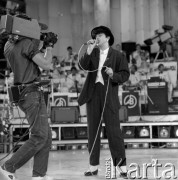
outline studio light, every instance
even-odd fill
[[[150,136],[150,134],[149,127],[138,127],[138,137],[143,138],[149,138]]]
[[[161,138],[169,138],[170,136],[170,127],[168,126],[162,126],[164,127],[159,126],[158,129],[158,137]]]
[[[144,143],[142,144],[143,148],[149,148],[149,143]]]
[[[132,147],[136,149],[139,148],[139,143],[134,143],[133,142]]]
[[[58,127],[52,127],[51,131],[52,133],[52,139],[55,140],[59,140],[59,131]]]
[[[174,137],[177,138],[178,138],[178,126],[174,126]]]
[[[103,139],[105,138],[105,127],[102,127],[101,130],[100,138]]]
[[[81,147],[82,151],[83,150],[87,149],[87,145],[85,144],[84,143]]]
[[[103,144],[102,147],[104,149],[108,149],[109,148],[109,144]]]
[[[52,152],[53,151],[57,150],[57,145],[52,144],[51,147]]]
[[[73,145],[72,148],[72,150],[77,150],[78,148],[78,146],[77,145]]]
[[[174,142],[172,143],[171,144],[172,149],[173,148],[177,148],[178,146],[178,142]]]

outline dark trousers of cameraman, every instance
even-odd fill
[[[51,130],[48,123],[48,119],[46,105],[45,103],[43,91],[40,90],[39,87],[34,87],[32,88],[28,87],[29,89],[27,93],[23,93],[20,98],[19,107],[25,112],[26,116],[26,117],[31,128],[31,133],[29,139],[15,152],[11,158],[4,163],[4,166],[6,170],[12,173],[13,173],[18,169],[24,165],[27,161],[34,157],[33,173],[33,177],[44,176],[46,175],[48,165],[48,161],[49,153],[52,141]]]

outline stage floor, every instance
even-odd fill
[[[48,174],[55,177],[56,179],[63,180],[95,180],[102,179],[102,180],[106,179],[105,174],[106,176],[106,160],[110,158],[110,153],[108,149],[106,150],[101,150],[101,154],[99,170],[99,174],[94,177],[86,177],[82,174],[88,169],[88,154],[87,150],[70,150],[66,151],[62,150],[58,151],[51,151],[50,154],[49,163]],[[157,159],[159,164],[162,164],[162,167],[158,167],[158,175],[162,176],[163,172],[172,168],[169,168],[175,166],[175,174],[178,178],[178,149],[127,149],[126,152],[127,158],[127,162],[128,166],[136,162],[140,168],[140,175],[144,178],[143,170],[144,164],[149,164],[150,162],[153,166],[155,163],[154,159]],[[20,169],[16,173],[19,180],[31,180],[31,175],[33,160],[31,160]],[[148,167],[147,171],[147,175],[148,179],[155,179],[154,171],[154,167]],[[127,168],[130,170],[136,169],[136,165]],[[4,179],[0,174],[0,180],[4,180]],[[165,168],[166,163],[172,163],[167,166]],[[5,154],[0,154],[1,159]],[[133,171],[132,177],[136,175]],[[172,177],[168,179],[174,179],[172,175]],[[171,173],[166,174],[171,176]],[[118,180],[122,178],[117,177]],[[167,179],[162,177],[161,179]]]

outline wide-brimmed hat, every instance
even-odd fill
[[[110,37],[109,42],[109,46],[112,46],[114,42],[114,37],[111,31],[108,27],[102,26],[97,26],[99,27],[94,27],[96,28],[92,29],[91,33],[91,37],[94,39],[96,39],[96,35],[102,33],[103,33],[108,37],[109,36]]]

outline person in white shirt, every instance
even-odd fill
[[[128,82],[129,80],[129,85],[134,86],[139,86],[139,85],[141,78],[140,74],[137,70],[137,66],[133,64],[130,68],[130,76]]]
[[[82,79],[81,74],[79,74],[77,69],[76,67],[72,67],[71,70],[71,74],[68,75],[66,79],[67,79],[67,87],[68,85],[69,92],[79,92],[81,89],[83,84],[83,80]]]
[[[73,48],[70,46],[68,46],[67,49],[67,54],[64,60],[67,66],[70,65],[68,66],[72,66],[72,64],[75,60],[75,57],[77,53],[73,52]]]
[[[141,45],[140,44],[136,44],[136,50],[131,54],[130,58],[130,62],[133,64],[134,64],[139,68],[141,65],[142,60],[141,57],[142,50],[141,49]]]
[[[160,78],[166,82],[167,82],[168,90],[168,102],[172,102],[173,101],[172,97],[173,89],[173,84],[171,82],[170,75],[168,71],[165,71],[165,68],[163,64],[159,64],[158,66],[158,70],[159,71],[155,72],[155,76],[159,76]]]

